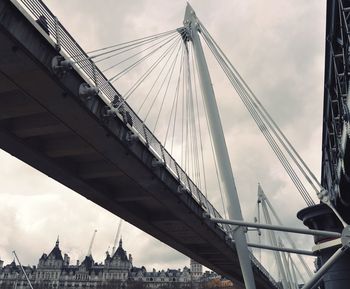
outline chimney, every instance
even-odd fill
[[[77,260],[76,265],[79,266],[80,264],[79,260]]]
[[[133,263],[133,259],[131,254],[129,254],[129,260],[131,264]]]
[[[70,257],[66,254],[64,254],[64,263],[67,267],[69,265],[70,261]]]
[[[4,268],[3,267],[4,261],[3,262],[0,258],[0,269]]]

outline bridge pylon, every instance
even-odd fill
[[[230,160],[217,105],[209,71],[199,36],[200,28],[199,20],[191,6],[187,4],[184,20],[187,38],[186,36],[183,41],[192,41],[194,52],[198,68],[199,80],[205,104],[205,108],[207,113],[216,156],[221,179],[224,185],[224,189],[228,203],[228,214],[231,219],[243,220],[240,204],[236,188]],[[246,289],[256,289],[249,252],[247,245],[247,241],[243,227],[238,227],[233,234],[244,281]]]

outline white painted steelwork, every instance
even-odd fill
[[[243,220],[239,199],[237,193],[231,165],[217,105],[213,88],[202,46],[199,37],[198,24],[198,20],[194,11],[191,6],[187,4],[184,21],[184,24],[187,30],[193,45],[194,50],[199,73],[199,78],[208,117],[214,145],[220,176],[223,183],[228,203],[228,211],[229,217],[234,219]],[[245,285],[247,289],[254,289],[256,288],[251,265],[250,254],[247,245],[246,237],[243,228],[240,227],[232,233],[235,242],[243,276]]]

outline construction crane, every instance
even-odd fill
[[[15,251],[13,251],[13,254],[19,265],[27,281],[30,288],[33,289],[33,287],[29,279],[27,274],[22,265]],[[15,285],[16,285],[17,288],[17,280]]]
[[[92,256],[91,250],[92,250],[93,243],[97,232],[97,231],[95,228],[93,235],[88,249],[87,256]]]
[[[117,243],[119,239],[122,225],[122,221],[124,220],[120,219],[119,222],[117,232],[115,237],[114,244],[112,250],[112,256],[113,256],[115,252],[117,247]]]

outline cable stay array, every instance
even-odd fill
[[[117,88],[120,94],[112,103],[116,110],[120,110],[127,103],[161,142],[165,148],[178,162],[184,170],[208,199],[208,192],[214,192],[214,203],[219,201],[222,215],[227,216],[225,203],[210,131],[208,117],[204,108],[203,98],[199,84],[197,67],[192,46],[186,40],[186,31],[185,27],[180,28],[134,40],[93,50],[84,55],[72,55],[68,60],[72,66],[77,65],[82,67],[94,65],[106,75],[107,81],[98,84],[100,89],[112,83]]]
[[[313,273],[302,254],[292,254],[288,252],[278,251],[273,251],[276,267],[284,288],[291,288],[293,289],[300,279],[305,285],[306,281],[306,277],[310,279]],[[284,225],[270,201],[264,192],[260,184],[258,184],[257,214],[256,223],[260,224],[262,220],[266,224],[275,224],[280,226]],[[296,243],[288,232],[279,232],[269,231],[267,235],[269,243],[276,247],[283,248],[290,247],[295,250],[298,250]],[[259,244],[262,244],[261,240],[263,232],[264,231],[258,230],[258,234]],[[296,266],[296,261],[293,260],[295,256],[298,260],[298,266]],[[261,249],[259,249],[260,259],[261,261]]]
[[[313,200],[305,186],[305,180],[317,194],[322,190],[321,184],[309,168],[274,120],[232,64],[205,28],[201,22],[200,24],[201,34],[205,42],[228,78],[237,93],[261,132],[286,171],[295,186],[307,205],[311,206],[315,204]],[[305,178],[303,183],[301,176]],[[297,168],[299,171],[299,175],[296,170]]]
[[[90,66],[103,72],[106,77],[102,82],[96,81],[99,89],[113,85],[119,92],[111,102],[111,109],[123,114],[129,127],[133,129],[133,120],[128,115],[127,109],[132,109],[170,155],[175,159],[205,197],[198,200],[202,206],[208,208],[209,201],[219,208],[222,217],[228,218],[227,203],[223,192],[225,185],[221,177],[213,135],[204,99],[196,53],[192,40],[192,27],[185,26],[176,29],[138,39],[93,50],[85,54],[71,56],[67,61],[72,66],[76,65],[80,67]],[[198,19],[198,30],[204,42],[216,60],[283,167],[307,206],[314,206],[315,202],[309,191],[315,192],[317,196],[325,192],[318,180],[275,121],[232,64],[206,29]],[[290,252],[303,252],[297,248],[291,237],[287,233],[280,236],[269,232],[267,236],[272,247],[283,248],[285,240],[292,248],[274,254],[280,278],[284,289],[297,288],[298,280],[304,280],[305,274],[311,277],[311,271],[303,258],[298,255],[298,261],[306,273],[301,272],[295,261],[291,256]],[[266,224],[272,225],[272,220],[267,209],[270,209],[278,225],[283,225],[259,185],[258,217],[255,222],[260,223],[261,211]],[[161,162],[161,151],[155,153]],[[190,191],[186,184],[182,183],[183,189]],[[307,255],[313,253],[304,251]],[[256,245],[250,243],[251,248]]]
[[[102,48],[93,50],[87,53],[88,57],[80,55],[72,56],[70,62],[82,65],[90,65],[92,61],[108,77],[108,81],[99,86],[113,83],[121,93],[122,97],[117,108],[120,108],[126,100],[135,111],[162,142],[169,151],[171,155],[175,155],[184,169],[206,195],[208,190],[205,169],[203,142],[203,135],[207,136],[211,135],[199,85],[197,66],[188,32],[185,27]],[[323,189],[320,183],[274,120],[211,36],[201,22],[199,22],[201,35],[203,39],[228,78],[240,98],[300,194],[307,205],[311,206],[315,204],[306,185],[318,194]],[[213,148],[211,151],[214,165],[216,158]],[[217,187],[221,186],[218,180]]]

